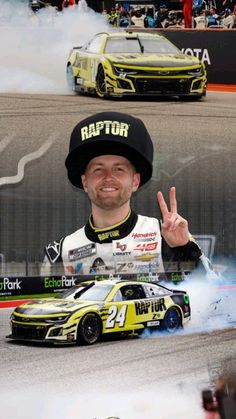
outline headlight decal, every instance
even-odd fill
[[[204,75],[204,71],[203,67],[198,67],[200,68],[193,69],[188,71],[187,74],[191,76],[198,77],[202,77]]]

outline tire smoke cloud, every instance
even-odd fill
[[[72,47],[82,45],[90,39],[94,34],[108,29],[108,25],[104,17],[100,14],[96,13],[88,7],[85,0],[81,0],[78,6],[74,6],[63,10],[63,12],[57,12],[55,8],[51,7],[44,8],[36,13],[32,12],[28,6],[28,2],[23,3],[16,0],[12,0],[8,2],[1,2],[0,13],[0,47],[1,53],[0,76],[0,93],[52,93],[59,94],[68,93],[66,81],[66,66],[67,58]]]

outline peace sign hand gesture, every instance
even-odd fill
[[[157,194],[157,198],[160,208],[162,215],[163,220],[161,230],[162,235],[165,240],[170,247],[185,246],[189,241],[190,235],[188,229],[188,222],[177,213],[176,189],[173,186],[170,190],[170,211],[169,211],[163,195],[160,191]]]

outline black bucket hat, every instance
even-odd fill
[[[69,153],[66,159],[65,164],[68,171],[68,177],[71,183],[75,186],[82,189],[81,175],[84,174],[87,165],[91,159],[103,155],[118,155],[127,158],[135,167],[141,178],[140,186],[144,185],[152,176],[153,148],[153,144],[149,134],[143,122],[139,119],[130,115],[118,112],[102,112],[93,115],[79,122],[74,128],[71,134]]]

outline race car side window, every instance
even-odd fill
[[[95,53],[99,53],[101,49],[102,43],[102,35],[97,35],[99,36],[95,36],[87,46],[86,49],[87,52]]]
[[[122,294],[121,294],[120,290],[118,290],[115,295],[113,299],[114,302],[119,302],[123,300],[122,298]]]
[[[126,285],[121,288],[120,290],[122,295],[122,299],[123,301],[130,300],[141,299],[146,298],[146,295],[143,289],[142,285],[138,284],[129,284],[131,285]]]
[[[148,296],[149,297],[154,297],[166,295],[172,294],[170,293],[172,292],[164,288],[158,286],[152,285],[145,285],[145,289]]]

